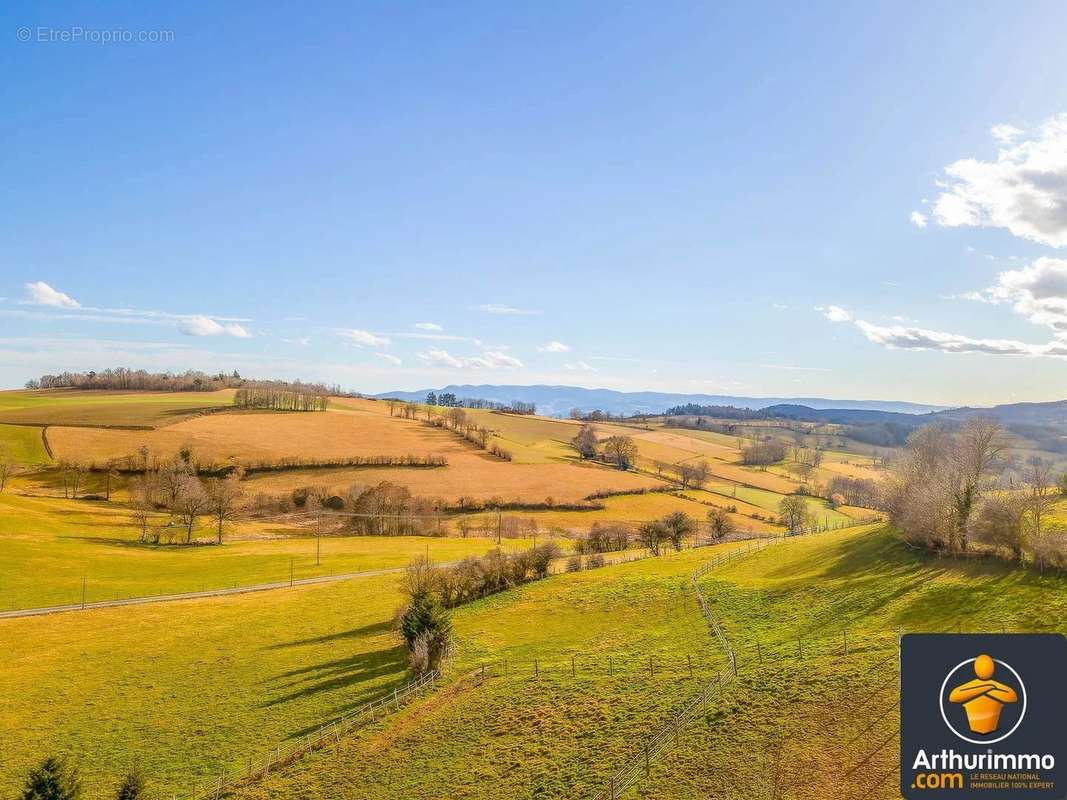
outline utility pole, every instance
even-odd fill
[[[502,511],[498,507],[497,512],[497,543],[498,547],[501,543],[502,521]]]

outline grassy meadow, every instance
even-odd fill
[[[81,602],[84,586],[86,602],[150,595],[218,589],[288,580],[403,567],[415,556],[427,554],[436,561],[445,562],[483,553],[496,546],[494,538],[323,536],[317,541],[308,529],[297,525],[255,521],[227,525],[223,546],[178,547],[143,544],[127,511],[110,503],[5,495],[0,495],[0,547],[5,555],[0,564],[0,611]],[[521,539],[502,539],[504,550],[530,546],[530,542]],[[211,538],[214,529],[199,527],[198,536]],[[165,524],[166,514],[159,514],[158,524]]]
[[[0,392],[0,441],[24,467],[0,498],[0,610],[81,602],[125,597],[194,591],[346,573],[399,569],[421,554],[445,563],[495,547],[493,538],[316,536],[297,517],[239,518],[228,524],[221,547],[140,544],[123,477],[115,480],[111,499],[64,499],[61,473],[51,458],[101,462],[147,449],[162,460],[188,447],[198,462],[228,463],[382,455],[443,455],[446,468],[303,469],[249,475],[239,483],[245,498],[316,485],[339,493],[351,485],[395,481],[417,494],[453,501],[461,497],[535,503],[575,503],[597,491],[669,488],[673,491],[607,496],[599,509],[508,511],[506,515],[536,520],[541,542],[555,531],[585,530],[595,521],[638,523],[680,510],[703,522],[711,508],[730,508],[738,530],[774,534],[778,502],[801,485],[790,473],[743,467],[736,437],[651,426],[598,424],[599,436],[632,435],[639,449],[636,472],[578,460],[570,446],[577,422],[470,411],[515,458],[505,463],[448,432],[390,414],[387,403],[338,397],[323,414],[234,411],[229,393]],[[88,797],[106,796],[131,765],[140,765],[159,797],[185,796],[223,769],[235,770],[410,679],[408,657],[392,625],[401,601],[399,573],[266,592],[0,620],[0,680],[10,701],[0,706],[0,728],[10,740],[0,765],[0,794],[13,792],[28,768],[46,752],[64,754],[80,765]],[[440,690],[342,740],[335,751],[319,753],[237,793],[252,798],[436,798],[463,790],[468,797],[568,797],[589,794],[724,663],[695,602],[689,575],[707,557],[742,545],[727,543],[599,569],[560,574],[455,609],[456,650]],[[752,593],[770,578],[743,561],[705,580],[722,582],[720,604],[731,629],[775,601]],[[787,636],[804,626],[784,609],[802,603],[813,630],[846,616],[832,600],[785,598],[764,625]],[[779,549],[798,559],[797,588],[828,581],[820,570],[833,561],[829,550],[808,553],[806,540]],[[676,466],[707,459],[714,476],[706,489],[681,491],[667,481]],[[841,525],[864,510],[833,510],[816,497],[806,499],[819,521]],[[878,539],[833,533],[818,541],[848,551]],[[879,559],[901,558],[886,535],[887,553],[863,553],[877,581]],[[91,474],[82,492],[102,493],[103,476]],[[204,517],[193,537],[210,542],[214,531]],[[159,510],[152,524],[184,538]],[[778,550],[752,557],[751,564],[776,564]],[[490,531],[496,514],[467,514]],[[788,558],[772,570],[774,581],[794,569]],[[529,547],[530,539],[503,539],[505,549]]]

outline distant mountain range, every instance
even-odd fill
[[[431,390],[437,394],[450,392],[461,398],[474,398],[503,403],[515,401],[536,403],[538,414],[561,417],[566,416],[573,407],[585,412],[597,409],[617,415],[644,413],[659,414],[671,407],[691,403],[702,405],[727,405],[756,410],[778,405],[800,406],[812,409],[825,409],[885,412],[912,415],[943,411],[949,407],[897,401],[863,401],[814,398],[754,397],[654,392],[625,392],[607,389],[593,389],[570,386],[528,385],[450,385],[440,388],[386,392],[374,396],[380,398],[394,398],[409,401],[422,401]]]

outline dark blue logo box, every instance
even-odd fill
[[[935,797],[995,800],[1067,797],[1067,639],[1058,634],[906,634],[901,639],[900,705],[901,793],[908,800]]]

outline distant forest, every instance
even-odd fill
[[[281,393],[290,393],[309,396],[345,395],[340,387],[299,381],[261,380],[243,378],[236,370],[229,374],[222,373],[212,374],[191,370],[182,373],[154,372],[121,368],[77,373],[65,372],[55,375],[44,375],[25,384],[26,389],[46,389],[69,388],[88,390],[125,390],[173,392],[214,391],[230,388],[247,389],[247,405],[256,406],[262,404],[269,407],[275,396]]]

